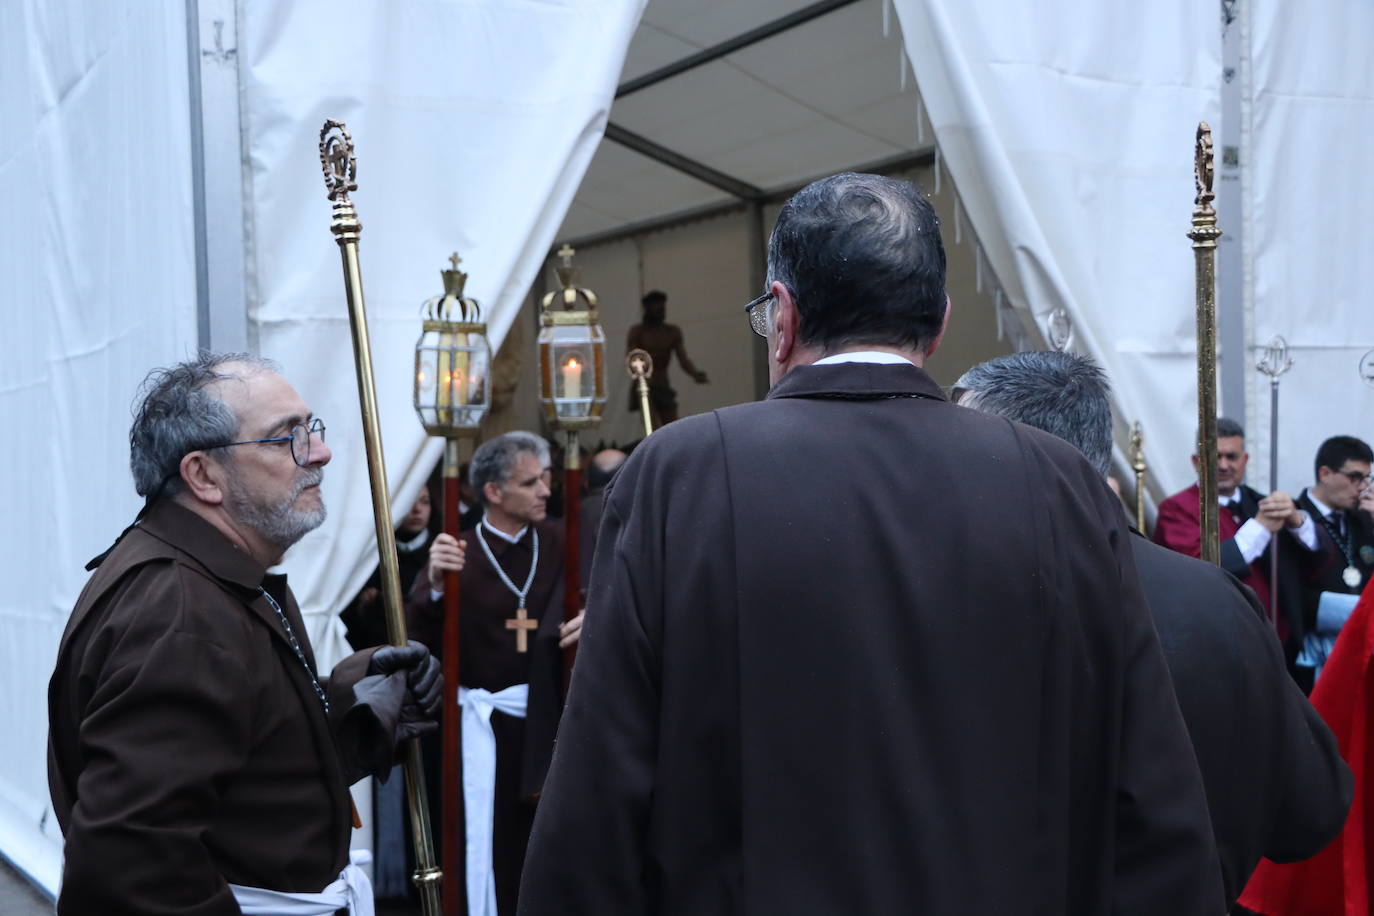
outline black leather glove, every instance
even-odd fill
[[[442,666],[423,644],[411,639],[405,647],[387,646],[380,648],[373,654],[368,670],[369,675],[377,674],[385,676],[400,671],[406,671],[408,693],[402,709],[402,720],[406,719],[406,706],[413,706],[424,718],[433,719],[441,710],[443,695]]]

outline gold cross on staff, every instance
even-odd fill
[[[570,267],[572,262],[572,258],[576,251],[569,244],[565,243],[556,254],[562,259],[564,267]]]
[[[505,621],[505,629],[516,631],[516,651],[523,654],[528,652],[528,632],[537,629],[539,624],[537,620],[528,619],[525,607],[519,607],[516,612],[516,617]]]

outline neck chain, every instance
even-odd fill
[[[309,677],[311,684],[323,707],[326,717],[330,712],[330,705],[325,692],[321,686],[306,658],[289,620],[279,604],[265,588],[260,588],[260,592],[277,614],[283,626],[287,640]]]
[[[1347,564],[1342,573],[1342,581],[1351,589],[1358,589],[1363,578],[1356,565],[1353,547],[1353,533],[1348,530],[1343,538],[1338,529],[1332,522],[1329,516],[1325,515],[1318,511],[1317,515],[1322,525],[1341,552]]]
[[[493,567],[502,582],[518,598],[518,608],[523,610],[526,606],[526,598],[531,588],[537,567],[539,555],[539,537],[536,529],[531,528],[532,542],[532,558],[529,573],[526,579],[523,589],[518,589],[497,561],[483,534],[481,522],[476,529],[478,541],[485,555]]]

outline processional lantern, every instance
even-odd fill
[[[571,620],[581,612],[580,563],[580,526],[581,474],[578,432],[599,425],[606,400],[605,335],[598,322],[596,294],[578,285],[580,272],[571,265],[575,250],[566,244],[557,252],[563,263],[556,269],[561,288],[546,295],[542,302],[541,329],[539,337],[541,399],[548,422],[566,433],[564,471],[565,536],[564,579],[564,620]],[[565,650],[564,680],[566,685],[576,653],[575,645]]]
[[[606,400],[605,335],[598,321],[597,297],[591,290],[578,286],[580,271],[572,266],[573,249],[565,244],[558,253],[563,263],[556,270],[561,287],[543,298],[539,342],[541,398],[546,417],[551,424],[567,432],[574,442],[576,432],[599,425]]]
[[[467,275],[458,269],[461,259],[456,252],[449,258],[453,268],[441,271],[445,293],[425,301],[422,332],[415,349],[414,406],[427,434],[453,440],[466,435],[475,435],[489,407],[492,357],[480,306],[475,300],[463,296]]]
[[[451,269],[441,271],[444,293],[424,302],[422,332],[415,348],[414,408],[427,434],[446,438],[443,472],[442,516],[444,532],[457,538],[460,530],[459,509],[463,440],[475,438],[490,406],[492,356],[479,303],[463,296],[467,275],[458,269],[461,259],[456,252],[450,256]],[[460,577],[455,571],[445,574],[444,593],[443,657],[445,685],[441,743],[443,759],[442,810],[443,835],[451,841],[442,844],[443,916],[459,916],[466,889],[459,883],[461,843],[455,841],[466,830],[460,815],[461,780],[458,689],[460,684]]]

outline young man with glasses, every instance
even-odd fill
[[[344,659],[328,677],[317,669],[300,612],[284,576],[267,573],[294,542],[324,521],[323,468],[331,458],[323,424],[269,362],[245,354],[207,355],[149,374],[130,434],[131,470],[146,507],[110,550],[89,565],[95,570],[69,620],[49,689],[49,782],[56,814],[67,841],[59,914],[284,912],[309,900],[352,912],[352,900],[372,895],[365,875],[348,861],[352,781],[389,770],[397,741],[433,729],[442,689],[438,664],[420,644],[367,650]]]
[[[1222,889],[1201,780],[1136,576],[1121,507],[1080,454],[1052,436],[949,404],[922,366],[941,341],[948,311],[938,220],[928,200],[912,184],[872,175],[842,174],[810,184],[783,206],[769,243],[767,295],[748,308],[749,320],[766,337],[771,390],[766,400],[683,419],[646,439],[623,465],[606,496],[582,643],[521,882],[522,914],[926,914],[932,916],[1020,913],[1213,915],[1223,911]]]
[[[1307,631],[1297,665],[1311,668],[1315,679],[1354,604],[1354,596],[1361,594],[1374,572],[1374,495],[1370,475],[1374,453],[1366,442],[1351,436],[1335,436],[1322,443],[1315,456],[1316,483],[1301,494],[1297,505],[1315,520],[1321,547],[1321,564],[1303,584],[1303,612]]]

